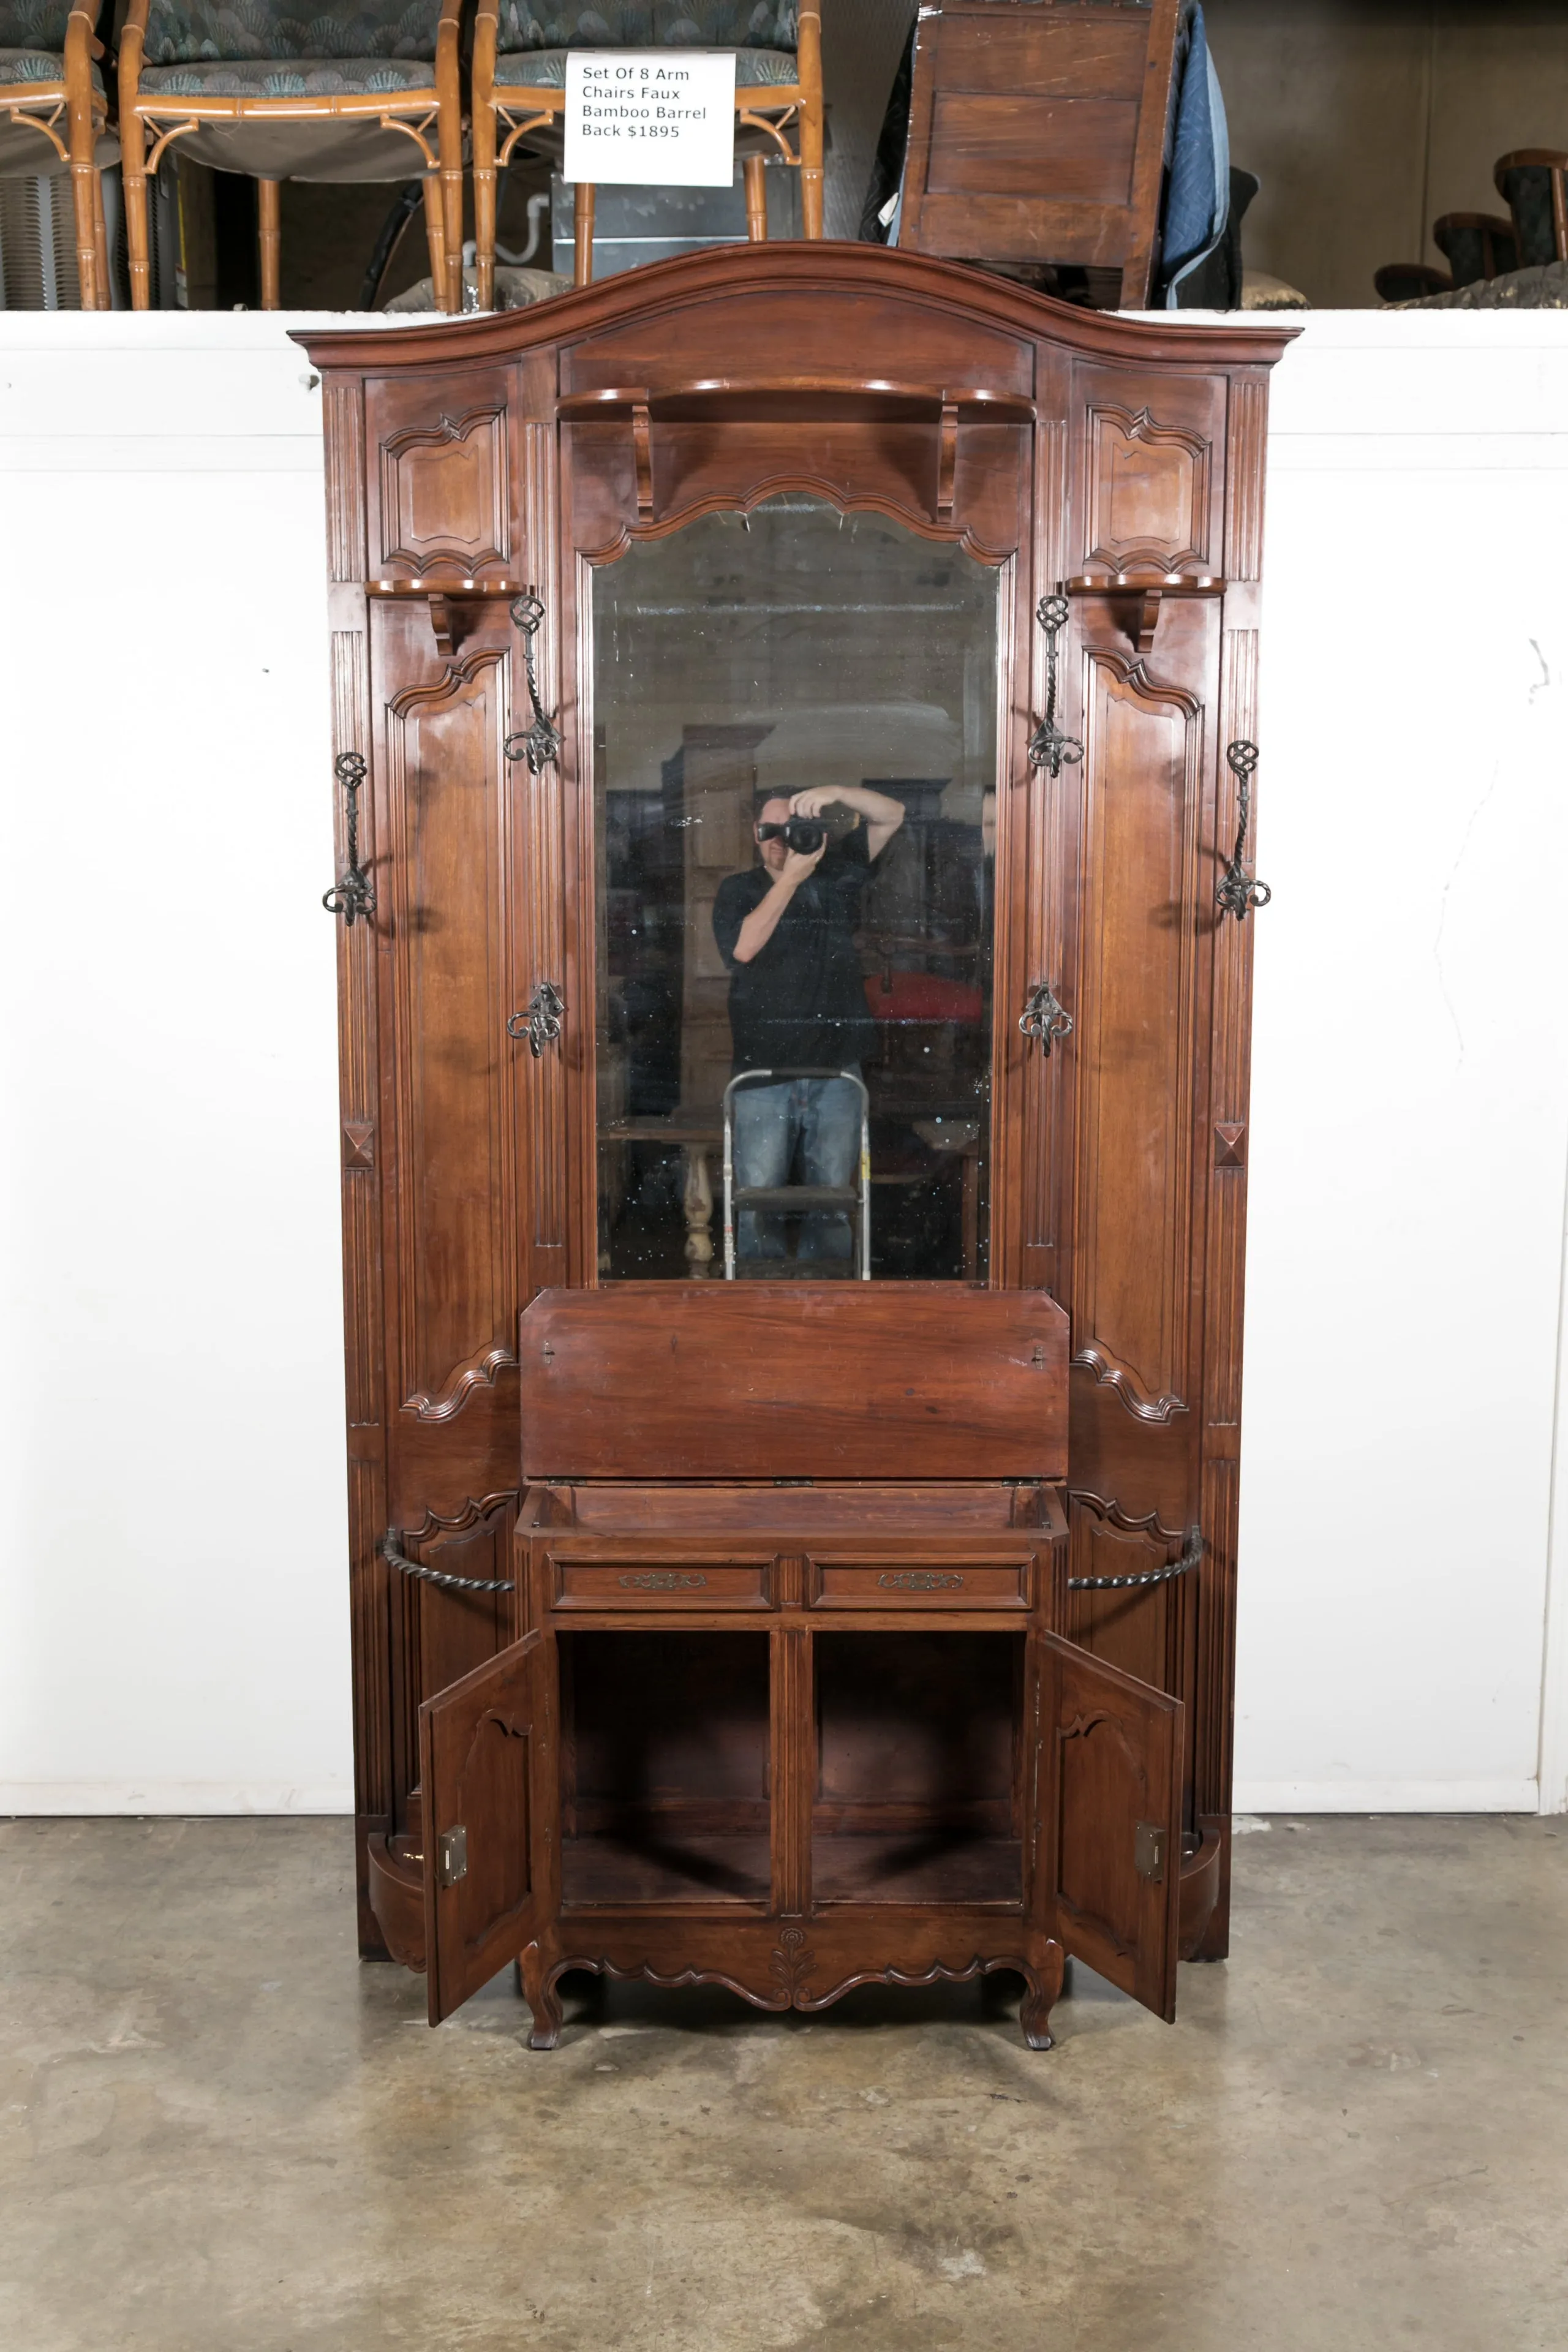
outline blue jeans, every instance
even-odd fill
[[[735,1187],[780,1187],[789,1182],[798,1146],[802,1181],[813,1185],[847,1185],[856,1180],[859,1152],[862,1097],[858,1087],[843,1078],[810,1079],[745,1087],[733,1097],[733,1160]],[[848,1260],[852,1252],[851,1224],[847,1212],[817,1210],[804,1214],[796,1251],[797,1261]],[[741,1209],[737,1227],[737,1255],[782,1261],[785,1255],[783,1213]]]

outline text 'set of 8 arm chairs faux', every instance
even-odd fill
[[[763,168],[771,159],[800,169],[802,232],[809,239],[822,236],[824,124],[819,0],[477,0],[472,71],[474,207],[479,302],[489,309],[493,297],[498,173],[520,149],[562,160],[566,58],[572,50],[682,47],[733,50],[735,59],[736,152],[742,161],[749,238],[762,242],[767,236]],[[591,278],[595,194],[591,183],[575,186],[574,280],[580,286]]]

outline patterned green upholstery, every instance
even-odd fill
[[[0,88],[15,88],[32,83],[57,83],[64,80],[64,56],[58,53],[51,55],[37,51],[0,48]],[[95,63],[89,68],[93,88],[101,92],[103,88],[102,74]]]
[[[561,89],[564,87],[567,49],[531,50],[497,58],[494,79],[498,87],[525,86],[535,89]],[[795,84],[799,66],[795,53],[742,47],[734,52],[737,88],[777,87]]]
[[[441,0],[325,0],[310,14],[305,5],[272,7],[249,0],[153,0],[143,51],[147,66],[163,68],[214,62],[300,60],[434,59]],[[367,86],[356,80],[342,86],[357,89]],[[9,5],[26,5],[29,0],[9,0]]]
[[[795,0],[596,0],[596,5],[584,5],[584,0],[500,0],[498,50],[507,53],[611,47],[686,47],[795,52],[798,42]]]
[[[190,65],[143,69],[138,89],[150,95],[193,98],[227,96],[281,98],[322,94],[368,93],[400,94],[410,89],[429,89],[433,74],[428,63],[372,58],[288,64],[264,60],[207,60]]]
[[[0,48],[17,51],[53,51],[58,55],[63,51],[71,0],[0,0]],[[32,75],[22,79],[41,79],[46,77]]]

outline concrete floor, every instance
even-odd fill
[[[1181,2021],[1168,2028],[1085,1976],[1057,2012],[1058,2048],[1035,2057],[972,1987],[935,1995],[865,1991],[819,2020],[758,2017],[724,1996],[617,1988],[573,2010],[558,2053],[530,2055],[509,1977],[436,2034],[424,2027],[422,1983],[353,1957],[347,1828],[338,1821],[18,1822],[3,1825],[0,2338],[14,2352],[1559,2352],[1568,2338],[1567,1822],[1313,1818],[1238,1841],[1238,1931],[1229,1964],[1183,1970]]]

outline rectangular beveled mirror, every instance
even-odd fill
[[[593,575],[599,1274],[602,1277],[906,1278],[983,1281],[987,1277],[1000,570],[885,518],[793,493],[632,544]]]

